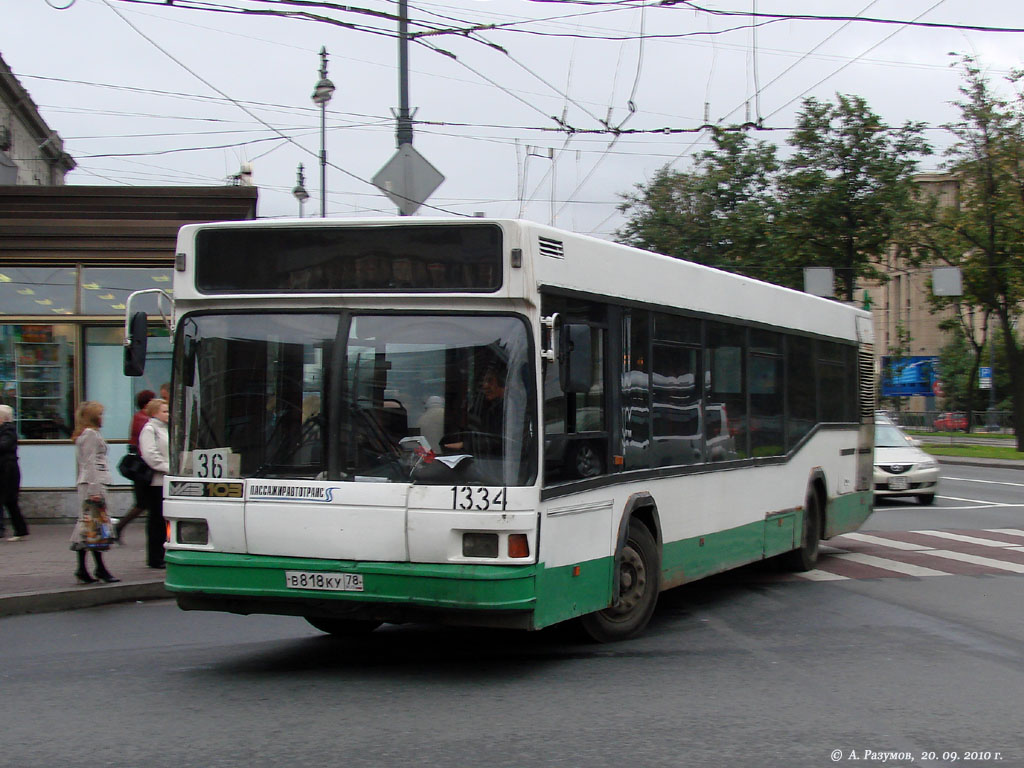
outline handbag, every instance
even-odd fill
[[[131,447],[118,464],[118,469],[121,475],[133,482],[141,482],[145,484],[149,484],[153,478],[154,471],[135,450]]]

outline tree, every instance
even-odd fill
[[[907,122],[900,130],[887,127],[860,97],[838,94],[836,104],[806,99],[789,142],[796,151],[785,163],[780,183],[780,223],[788,258],[806,266],[833,266],[842,296],[852,302],[858,278],[885,279],[876,267],[914,208],[913,176],[919,156],[932,152],[922,137],[922,125]]]
[[[984,410],[987,404],[978,388],[978,376],[985,347],[984,336],[979,340],[973,327],[961,322],[961,314],[944,322],[939,326],[950,332],[950,339],[940,351],[938,362],[938,371],[946,407],[950,409],[967,411],[969,415],[976,411]],[[972,431],[973,419],[968,418],[968,431]]]
[[[720,130],[711,134],[714,148],[698,154],[692,171],[680,172],[664,166],[648,184],[637,184],[633,193],[627,194],[619,208],[629,217],[617,234],[617,240],[634,246],[797,288],[803,276],[782,258],[774,232],[775,204],[775,176],[779,168],[774,144],[753,140],[745,133]]]
[[[934,241],[944,243],[941,253],[945,261],[961,268],[964,288],[963,302],[991,313],[998,321],[1013,400],[1013,420],[1018,450],[1024,450],[1024,357],[1015,326],[1020,316],[1024,297],[1024,103],[1019,96],[1014,102],[997,97],[972,57],[962,57],[961,62],[965,81],[960,90],[962,97],[956,104],[960,111],[960,121],[947,126],[957,140],[948,152],[950,169],[960,180],[959,206],[939,209],[934,225]],[[1008,79],[1015,88],[1024,80],[1024,73],[1015,73]]]
[[[858,277],[882,277],[874,265],[886,251],[896,232],[913,209],[912,177],[918,156],[931,152],[921,137],[921,126],[909,123],[899,130],[888,129],[860,97],[839,95],[837,104],[806,99],[790,143],[796,149],[792,158],[780,165],[773,145],[736,132],[717,131],[712,134],[714,148],[699,155],[691,172],[678,172],[664,166],[647,185],[638,185],[619,207],[629,218],[617,234],[619,241],[800,289],[803,285],[804,266],[833,266],[844,297],[852,302]]]

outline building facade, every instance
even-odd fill
[[[258,192],[251,186],[197,187],[90,187],[65,185],[65,175],[76,165],[7,64],[0,57],[0,401],[14,408],[22,476],[21,509],[33,520],[77,518],[75,451],[70,439],[76,407],[85,400],[97,400],[105,405],[103,432],[109,443],[112,467],[125,452],[136,395],[142,388],[157,391],[170,379],[170,339],[160,322],[156,297],[148,297],[137,306],[151,314],[150,364],[143,380],[122,376],[125,300],[132,291],[148,288],[170,289],[177,230],[188,223],[255,218]],[[114,473],[114,483],[123,483],[115,508],[129,504],[128,483]]]
[[[22,185],[59,186],[65,184],[65,174],[75,167],[75,162],[64,150],[61,138],[46,124],[33,101],[0,56],[0,185]]]
[[[942,321],[953,316],[952,309],[933,314],[929,298],[931,294],[932,265],[915,266],[907,262],[893,248],[881,268],[888,276],[888,281],[867,285],[866,292],[871,304],[876,340],[875,348],[879,361],[879,378],[883,399],[888,391],[906,392],[904,404],[908,411],[931,411],[942,406],[941,396],[936,395],[934,361],[950,339],[950,333],[939,328]],[[959,181],[954,175],[942,173],[916,175],[915,181],[925,194],[936,196],[941,206],[959,206]],[[887,373],[885,363],[892,358],[901,359],[901,370],[894,377],[891,371]]]

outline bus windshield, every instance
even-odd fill
[[[179,325],[181,335],[176,346],[172,442],[173,472],[185,476],[289,478],[340,481],[518,485],[532,484],[536,474],[536,447],[532,425],[535,398],[526,322],[512,315],[279,313],[189,314]]]

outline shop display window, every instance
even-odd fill
[[[14,408],[19,437],[26,439],[68,439],[73,427],[74,394],[73,377],[76,348],[76,330],[74,325],[12,324],[0,326],[0,400]]]

